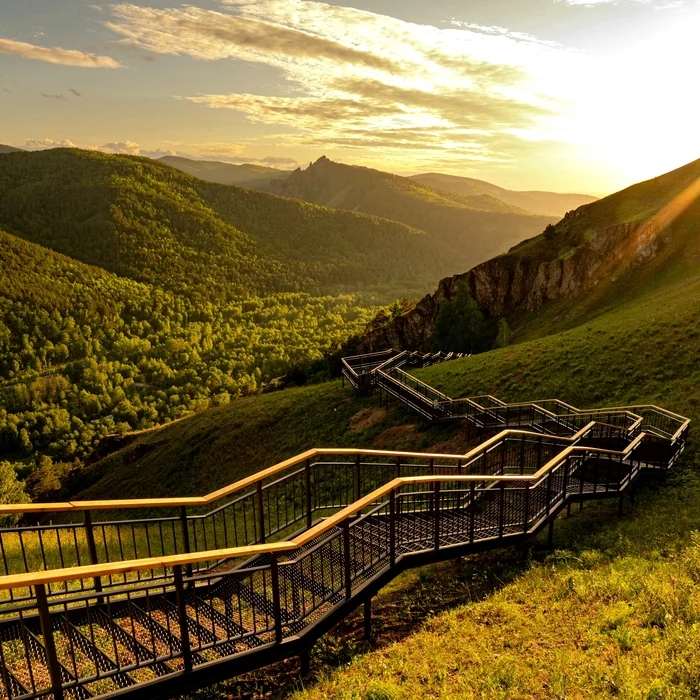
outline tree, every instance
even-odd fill
[[[445,300],[441,303],[436,320],[434,336],[434,346],[437,350],[460,352],[475,354],[484,350],[486,345],[486,329],[483,314],[477,303],[472,297],[466,283],[462,281],[457,284],[457,292],[454,300]]]
[[[25,492],[23,484],[17,479],[17,475],[15,470],[9,461],[0,461],[0,503],[5,504],[11,504],[26,503],[30,502],[30,498]],[[7,527],[13,525],[18,521],[21,515],[8,515],[0,516],[0,526]]]
[[[510,344],[512,333],[505,318],[501,318],[499,321],[498,326],[496,342],[496,347],[501,348],[505,347]]]

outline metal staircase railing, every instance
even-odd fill
[[[122,696],[165,697],[298,654],[406,567],[524,541],[540,532],[571,501],[595,498],[619,498],[643,470],[669,470],[684,449],[689,423],[685,418],[678,429],[669,412],[649,406],[633,411],[615,409],[581,413],[562,403],[548,403],[544,415],[566,418],[569,436],[539,430],[503,430],[465,455],[342,449],[313,449],[202,497],[0,505],[0,514],[23,515],[21,526],[0,529],[0,553],[5,572],[0,578],[0,693],[9,698]],[[476,397],[471,403],[489,417],[494,411],[506,421],[541,415],[529,404],[507,406],[492,397]],[[379,370],[388,373],[407,365],[400,360]],[[421,385],[401,385],[417,393]],[[114,512],[131,516],[119,520]]]
[[[417,368],[454,359],[460,355],[437,353],[428,356],[406,351],[398,352],[391,349],[376,353],[343,358],[343,374],[357,389],[378,388],[397,398],[429,420],[465,420],[482,430],[499,430],[510,427],[531,429],[542,433],[571,435],[592,420],[625,429],[630,435],[636,430],[663,437],[673,438],[685,430],[686,418],[654,405],[644,405],[580,410],[557,399],[548,399],[532,402],[508,404],[490,395],[453,399],[404,371],[402,367]]]

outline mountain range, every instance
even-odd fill
[[[235,185],[255,189],[264,189],[271,181],[280,177],[285,172],[274,168],[251,164],[231,164],[218,161],[197,160],[175,156],[160,157],[160,162],[183,171],[195,177],[211,182],[228,185]]]
[[[423,232],[398,222],[362,214],[323,207],[252,190],[206,182],[150,159],[70,149],[53,149],[44,151],[8,153],[0,158],[0,223],[8,232],[118,275],[173,291],[211,300],[285,291],[304,291],[314,293],[374,293],[386,302],[399,296],[425,293],[441,276],[460,270],[449,248]]]
[[[274,194],[299,199],[320,205],[374,215],[404,223],[427,233],[450,250],[455,263],[465,268],[503,252],[519,241],[541,231],[557,218],[534,215],[488,194],[468,195],[433,189],[410,179],[364,167],[344,165],[322,157],[304,170],[298,169],[286,178],[275,180],[265,190]]]
[[[485,181],[471,178],[435,173],[412,175],[410,179],[437,190],[447,191],[471,197],[475,196],[486,195],[493,197],[512,205],[536,214],[560,217],[584,204],[596,201],[597,197],[581,194],[567,194],[542,191],[514,191],[497,186]]]

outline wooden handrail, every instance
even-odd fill
[[[0,504],[0,514],[13,514],[60,511],[105,510],[137,508],[180,507],[208,505],[220,499],[247,488],[268,477],[273,476],[289,468],[319,455],[362,455],[366,456],[419,459],[450,459],[455,460],[464,459],[476,455],[507,434],[520,434],[528,431],[511,430],[502,432],[483,443],[467,454],[446,454],[347,448],[314,448],[251,475],[222,488],[200,497],[185,497],[138,499],[96,500],[77,500],[65,502],[13,504]],[[550,435],[550,439],[566,440]],[[540,433],[528,433],[540,437]]]
[[[208,505],[232,494],[250,487],[262,480],[319,455],[359,455],[379,457],[384,456],[393,458],[470,460],[489,449],[493,444],[509,436],[526,435],[541,438],[542,434],[531,431],[512,429],[502,431],[465,454],[449,454],[346,448],[314,448],[260,471],[204,496],[102,500],[76,500],[65,502],[13,504],[0,504],[0,515],[12,514],[33,513],[150,508],[193,507]],[[571,442],[579,439],[585,432],[599,422],[592,421],[570,437],[560,436],[544,436],[548,439],[563,442]]]
[[[533,474],[521,475],[492,475],[484,474],[458,475],[432,475],[395,478],[292,539],[270,544],[252,545],[125,561],[18,574],[0,577],[0,590],[98,577],[152,569],[166,568],[174,566],[260,555],[266,553],[294,551],[337,526],[396,489],[410,484],[432,484],[436,482],[466,483],[475,482],[536,482],[557,466],[571,454],[580,452],[627,456],[640,444],[646,434],[642,432],[623,450],[612,450],[601,448],[591,448],[573,444],[563,450]],[[372,454],[468,460],[501,438],[513,434],[542,437],[541,434],[528,431],[505,431],[463,456],[420,453],[408,453],[367,450]],[[339,449],[335,452],[357,454],[353,450]],[[573,441],[574,437],[561,440]]]

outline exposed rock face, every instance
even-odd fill
[[[361,346],[361,351],[373,351],[387,348],[428,350],[432,347],[435,322],[441,301],[455,297],[457,284],[462,280],[468,284],[471,294],[487,317],[504,317],[517,312],[528,313],[538,309],[548,302],[564,297],[572,297],[593,287],[601,281],[656,254],[660,243],[659,231],[650,231],[647,223],[640,226],[621,222],[586,236],[583,242],[561,254],[561,244],[548,244],[546,233],[531,242],[535,250],[520,251],[518,245],[506,254],[487,261],[462,274],[441,280],[435,293],[425,296],[413,310],[395,319],[386,327],[370,333]],[[567,214],[557,227],[560,232],[576,227],[576,219],[585,213],[585,206]]]

